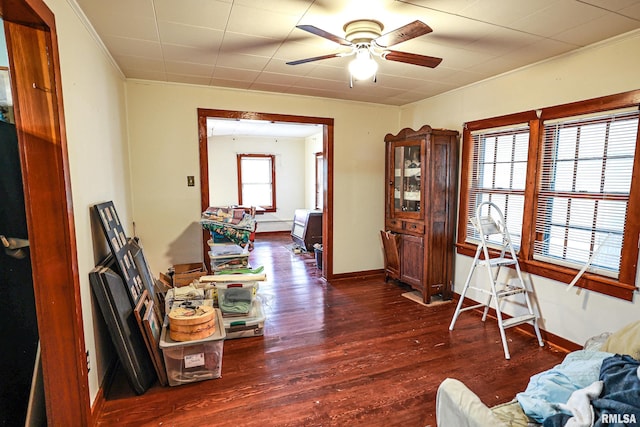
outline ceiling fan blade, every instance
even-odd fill
[[[440,64],[442,60],[442,58],[428,56],[416,54],[397,51],[390,50],[383,54],[383,58],[387,60],[412,64],[425,67],[434,68]]]
[[[297,28],[301,29],[313,34],[327,39],[341,45],[347,46],[351,46],[352,44],[351,42],[343,38],[333,34],[325,31],[312,25],[298,25]]]
[[[377,45],[384,48],[392,46],[403,42],[429,33],[433,31],[428,25],[418,20],[398,28],[388,33],[382,35],[374,40]]]
[[[289,65],[297,65],[310,62],[327,59],[337,57],[341,57],[345,55],[341,53],[332,53],[334,54],[330,54],[319,56],[313,57],[299,60],[287,62],[286,64]]]

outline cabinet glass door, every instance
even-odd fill
[[[397,212],[420,212],[422,191],[421,186],[421,179],[422,171],[421,162],[422,156],[420,144],[398,145],[394,147],[394,210]]]

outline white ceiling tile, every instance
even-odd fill
[[[552,37],[557,34],[564,32],[572,28],[592,21],[600,17],[607,12],[599,8],[576,1],[560,1],[551,6],[547,7],[518,20],[514,21],[512,25],[516,27],[521,31],[545,37]]]
[[[276,51],[284,41],[283,40],[231,32],[227,31],[220,46],[220,52],[229,53],[237,53],[262,56],[273,56]]]
[[[315,68],[319,66],[318,63],[313,64],[308,67],[296,66],[286,64],[284,61],[278,59],[272,58],[265,67],[263,71],[268,72],[283,74],[290,74],[295,76],[299,76],[306,75]]]
[[[251,90],[263,91],[272,92],[283,93],[288,91],[291,86],[287,84],[262,83],[259,82],[254,82],[250,87]]]
[[[613,37],[621,32],[627,32],[637,28],[637,21],[619,15],[611,14],[606,14],[593,21],[574,27],[566,31],[554,35],[554,39],[568,43],[574,46],[584,46]]]
[[[298,22],[298,18],[289,14],[276,12],[239,5],[234,4],[229,19],[227,26],[227,31],[263,37],[281,39],[286,37],[292,30]]]
[[[499,74],[593,43],[632,31],[640,32],[640,0],[350,0],[113,0],[76,0],[127,77],[208,85],[244,89],[255,89],[395,105],[401,105]],[[385,26],[382,34],[418,19],[428,24],[434,32],[394,45],[393,50],[443,58],[442,63],[434,69],[379,59],[378,83],[356,81],[356,87],[350,90],[347,66],[351,58],[336,57],[292,66],[285,62],[341,52],[350,54],[352,49],[295,27],[299,24],[312,25],[340,37],[344,36],[344,25],[349,19],[377,18]]]
[[[261,71],[265,67],[269,60],[269,57],[229,53],[221,53],[218,58],[217,65],[230,68],[248,69]]]
[[[125,56],[137,56],[151,58],[162,59],[162,48],[159,42],[111,36],[105,36],[103,40],[107,48],[111,51],[114,56],[124,55]]]
[[[252,7],[258,10],[268,11],[282,13],[286,13],[290,15],[298,16],[307,11],[314,2],[313,0],[272,0],[257,2],[254,0],[235,0],[233,4],[248,7]]]
[[[635,1],[630,5],[619,10],[618,11],[618,12],[626,17],[632,18],[638,20],[640,20],[640,1]]]
[[[176,74],[198,76],[210,78],[213,74],[214,67],[210,65],[202,64],[180,62],[176,62],[166,61],[165,70],[168,74]]]
[[[225,30],[232,7],[232,1],[212,0],[153,0],[158,20],[161,21],[180,23],[192,26],[198,26],[221,30]]]
[[[254,84],[273,84],[285,86],[289,86],[296,83],[302,76],[294,76],[286,74],[272,73],[267,72],[263,72],[258,75],[254,81]]]
[[[557,7],[562,3],[570,3],[566,0],[537,0],[533,1],[529,0],[513,0],[509,1],[499,0],[483,0],[474,2],[467,7],[461,10],[461,14],[475,20],[493,25],[499,25],[508,28],[512,28],[512,24],[516,21],[531,15],[551,6]]]
[[[349,88],[349,80],[345,79],[337,80],[322,79],[307,77],[306,76],[298,79],[296,83],[296,86],[304,88],[321,88],[324,90],[332,90],[336,91],[345,90]]]
[[[167,73],[167,77],[170,81],[180,83],[184,83],[200,85],[208,85],[210,81],[210,77],[205,76],[193,75],[178,74],[172,73]]]
[[[602,8],[603,9],[613,11],[619,11],[624,10],[631,7],[640,5],[640,0],[581,0],[585,3]]]
[[[124,67],[122,70],[128,78],[149,80],[160,81],[167,81],[166,73],[149,70],[132,69],[128,69]]]
[[[222,79],[212,78],[209,85],[214,86],[233,88],[240,89],[249,89],[251,85],[251,81],[238,80],[226,79]]]
[[[153,41],[159,41],[155,18],[152,17],[143,17],[131,16],[124,19],[113,19],[107,16],[102,16],[99,20],[94,23],[96,31],[105,36],[109,35]]]
[[[103,17],[110,19],[116,18],[123,19],[127,19],[131,17],[154,19],[154,0],[111,0],[107,1],[85,0],[75,0],[78,4],[94,23],[98,18]]]
[[[126,69],[149,70],[147,71],[164,72],[165,70],[165,63],[160,59],[156,59],[143,57],[131,56],[120,55],[114,57],[114,58],[120,66],[121,68]]]
[[[260,75],[260,71],[250,70],[246,70],[235,68],[229,68],[217,66],[214,71],[213,76],[215,79],[238,80],[243,80],[248,82],[252,82]]]
[[[165,61],[172,62],[178,62],[191,63],[204,64],[213,66],[217,63],[218,55],[216,51],[213,48],[209,49],[193,47],[186,47],[181,45],[163,44],[163,56]]]
[[[348,69],[344,66],[334,66],[324,65],[318,64],[316,67],[309,71],[310,72],[306,75],[312,78],[322,78],[334,80],[343,80],[349,78],[349,74]]]
[[[471,71],[460,70],[452,73],[445,78],[440,81],[440,83],[452,85],[457,86],[463,86],[482,79],[482,75],[478,73]]]
[[[217,52],[219,46],[223,39],[224,35],[224,31],[209,28],[193,26],[171,22],[161,21],[158,24],[160,39],[163,43],[191,47],[206,48]]]

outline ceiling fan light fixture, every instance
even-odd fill
[[[358,49],[356,56],[349,64],[348,68],[351,75],[355,80],[366,80],[374,76],[378,69],[378,64],[372,57],[367,46]]]

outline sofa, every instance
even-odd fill
[[[632,323],[613,333],[604,333],[588,340],[583,349],[568,353],[563,362],[551,369],[532,376],[526,390],[517,394],[512,401],[489,408],[462,381],[452,378],[445,379],[439,386],[436,397],[436,419],[439,427],[529,427],[542,425],[546,427],[585,427],[610,425],[623,426],[640,426],[640,321]]]

